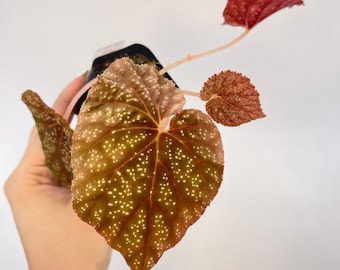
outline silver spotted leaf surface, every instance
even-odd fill
[[[113,62],[92,87],[81,109],[74,135],[72,149],[72,165],[74,172],[74,179],[72,183],[73,207],[82,220],[93,226],[106,240],[109,245],[121,253],[131,269],[150,269],[155,265],[164,252],[178,243],[188,228],[201,216],[216,194],[221,183],[224,165],[224,157],[222,144],[219,132],[209,116],[198,110],[182,110],[184,98],[180,90],[169,80],[159,75],[154,65],[136,65],[126,57]]]
[[[69,125],[63,117],[57,113],[51,108],[46,105],[36,93],[30,90],[28,90],[23,93],[22,98],[23,101],[28,107],[31,112],[37,127],[45,156],[45,161],[46,165],[52,172],[57,183],[63,186],[70,186],[73,177],[71,165],[71,148],[73,132]]]

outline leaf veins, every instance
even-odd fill
[[[200,96],[203,101],[207,101],[206,108],[207,113],[217,122],[227,126],[237,126],[265,116],[262,111],[260,104],[259,95],[254,86],[253,86],[248,78],[239,73],[228,70],[229,71],[223,71],[210,77],[204,85],[200,93]]]
[[[187,229],[191,225],[201,216],[216,194],[221,183],[224,165],[223,148],[219,132],[209,116],[197,110],[182,110],[184,99],[180,90],[169,80],[159,75],[155,67],[151,65],[135,65],[129,58],[122,58],[112,63],[92,88],[80,111],[72,148],[72,166],[74,170],[74,179],[72,183],[72,192],[74,196],[73,206],[80,218],[94,227],[106,240],[109,245],[121,253],[131,269],[149,269],[157,263],[163,252],[172,247],[183,237]]]
[[[269,16],[278,11],[282,9],[287,7],[291,7],[295,5],[303,5],[303,0],[228,0],[228,1],[223,13],[223,16],[225,20],[225,24],[228,24],[234,26],[241,26],[250,29]]]

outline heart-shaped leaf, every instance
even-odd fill
[[[69,186],[73,177],[72,175],[71,160],[71,148],[73,132],[68,123],[64,120],[62,116],[58,114],[51,108],[46,105],[36,93],[30,90],[28,90],[23,93],[22,98],[23,102],[27,105],[31,112],[37,127],[44,152],[46,165],[52,172],[57,182],[64,186]]]
[[[282,9],[287,7],[291,7],[295,5],[303,5],[303,0],[228,0],[227,4],[224,10],[223,15],[225,20],[225,24],[228,24],[234,26],[241,26],[247,29],[251,29],[260,22],[265,19],[272,14]]]
[[[201,216],[216,194],[221,183],[224,165],[223,148],[219,132],[209,116],[197,110],[182,110],[184,99],[180,90],[169,80],[159,75],[155,67],[151,65],[135,65],[130,59],[122,58],[112,63],[92,88],[80,112],[77,126],[75,130],[72,152],[72,164],[74,171],[74,179],[72,183],[73,201],[74,208],[81,219],[93,226],[106,240],[111,247],[121,252],[131,269],[149,269],[157,262],[164,251],[174,246],[184,235],[187,229],[191,225]]]
[[[262,111],[259,98],[259,94],[248,78],[239,73],[228,70],[229,71],[223,71],[210,77],[204,85],[200,93],[201,100],[207,101],[206,108],[207,113],[217,122],[227,126],[237,126],[265,116]]]

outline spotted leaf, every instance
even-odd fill
[[[223,71],[210,77],[204,85],[200,93],[201,100],[207,101],[206,106],[206,111],[215,121],[226,126],[237,126],[265,116],[262,111],[260,104],[259,95],[254,86],[253,86],[248,78],[239,73],[228,70],[229,71]]]
[[[30,90],[26,90],[22,95],[22,99],[30,110],[35,121],[44,152],[46,165],[52,172],[56,181],[63,186],[69,186],[73,177],[72,175],[71,160],[71,148],[73,132],[68,123],[64,120],[62,116],[58,114],[51,108],[46,105],[36,93]]]
[[[131,269],[149,269],[155,265],[164,252],[178,243],[188,228],[201,216],[216,194],[221,183],[224,164],[222,143],[219,132],[209,116],[197,110],[181,110],[185,100],[180,90],[169,80],[159,75],[155,67],[151,65],[136,65],[125,57],[112,63],[91,89],[87,98],[80,111],[72,148],[72,164],[74,171],[74,179],[72,183],[73,206],[80,218],[94,227],[106,240],[109,245],[121,253]]]
[[[234,26],[241,26],[250,29],[269,16],[278,11],[284,8],[291,7],[295,5],[303,5],[303,0],[228,0],[227,4],[224,10],[223,15],[225,20],[225,24],[228,24]]]

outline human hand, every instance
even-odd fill
[[[37,129],[33,128],[26,151],[22,159],[12,174],[5,183],[5,192],[10,204],[28,262],[29,269],[33,270],[80,269],[107,269],[110,261],[111,249],[104,240],[92,227],[80,220],[72,208],[72,197],[70,189],[65,188],[57,185],[50,170],[45,165],[45,159]],[[79,76],[70,83],[59,96],[53,107],[59,114],[63,115],[75,94],[81,89],[85,82],[85,76]]]

